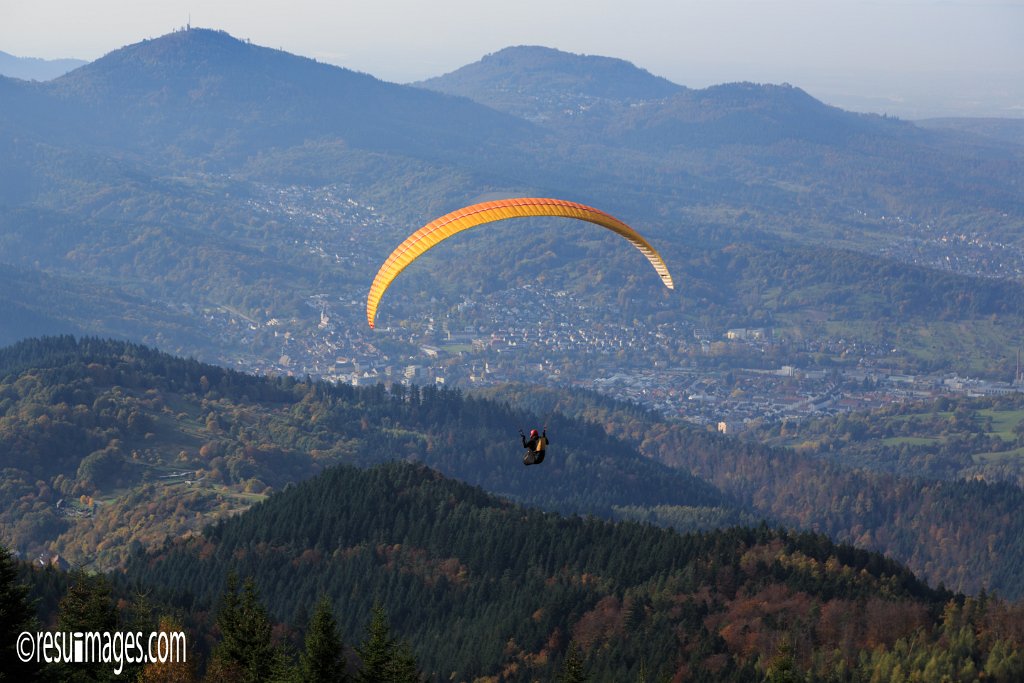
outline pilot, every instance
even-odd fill
[[[520,434],[523,448],[527,450],[523,460],[524,465],[540,464],[544,461],[546,445],[549,443],[545,429],[539,435],[537,429],[532,429],[528,440],[521,430]]]

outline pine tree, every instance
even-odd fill
[[[126,612],[122,614],[121,630],[125,632],[134,632],[146,634],[159,630],[170,631],[170,628],[162,629],[162,621],[158,623],[153,617],[153,608],[146,594],[138,592],[134,596]],[[144,666],[142,662],[126,663],[120,676],[127,680],[137,679],[142,673]],[[172,630],[181,631],[180,626]]]
[[[420,683],[421,677],[414,655],[408,642],[403,641],[397,648],[390,670],[390,674],[392,683]]]
[[[88,574],[77,570],[73,575],[67,592],[59,603],[58,622],[58,630],[67,632],[82,631],[113,632],[117,627],[117,613],[112,594],[112,587],[106,576],[99,574]]]
[[[588,679],[584,670],[582,656],[575,642],[571,641],[569,646],[563,666],[562,670],[558,678],[559,683],[585,683]]]
[[[389,665],[394,656],[395,648],[395,642],[390,633],[390,628],[384,608],[379,603],[374,605],[371,620],[367,632],[367,639],[356,649],[362,664],[356,680],[360,683],[381,683],[386,680]]]
[[[77,570],[73,575],[67,591],[58,606],[57,631],[65,633],[84,632],[112,633],[118,630],[118,618],[110,582],[105,575],[89,574]],[[114,665],[96,661],[60,663],[54,667],[55,678],[67,681],[100,681],[115,680]],[[91,660],[93,654],[86,654]]]
[[[391,635],[390,628],[385,610],[379,603],[373,607],[373,613],[367,632],[367,639],[356,649],[362,661],[362,666],[356,678],[357,683],[417,683],[421,680],[416,661],[407,642],[398,643]]]
[[[28,586],[18,581],[18,567],[15,559],[5,547],[0,546],[0,680],[25,681],[34,680],[38,677],[41,666],[34,662],[23,662],[15,650],[17,639],[22,632],[36,633],[34,611],[28,596]]]
[[[637,676],[636,683],[648,683],[648,675],[646,667],[646,662],[642,659],[641,659],[639,671]]]
[[[332,611],[330,600],[324,596],[319,602],[315,612],[310,621],[305,640],[305,651],[300,658],[300,669],[302,680],[309,682],[329,682],[348,681],[342,643],[338,630],[337,622]]]
[[[793,654],[793,648],[788,642],[784,642],[779,646],[777,654],[769,665],[767,672],[767,680],[771,683],[795,683],[803,679],[798,672]]]
[[[221,632],[221,641],[213,651],[211,668],[214,679],[249,683],[287,678],[290,674],[282,651],[271,643],[272,625],[266,610],[259,600],[254,581],[251,577],[246,579],[239,594],[237,576],[232,573],[228,578],[227,587],[217,615],[217,624]]]

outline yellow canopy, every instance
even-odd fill
[[[367,321],[373,329],[377,309],[382,296],[393,280],[410,264],[429,249],[456,233],[484,224],[511,218],[548,216],[572,218],[589,222],[611,230],[628,240],[649,260],[667,288],[674,289],[673,281],[661,256],[642,236],[629,226],[616,218],[595,208],[569,201],[545,198],[515,198],[476,204],[459,209],[434,220],[413,233],[394,250],[378,271],[370,288],[367,301]]]

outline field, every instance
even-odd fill
[[[889,407],[866,413],[853,413],[812,420],[798,427],[790,426],[783,432],[764,431],[760,436],[765,443],[820,453],[852,466],[890,471],[912,476],[948,479],[978,478],[1024,483],[1024,396],[1016,395],[1002,398],[945,398],[912,406]]]

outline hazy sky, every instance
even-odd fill
[[[1024,117],[1024,0],[521,0],[494,2],[483,0],[191,0],[0,0],[0,50],[22,57],[95,59],[121,46],[167,33],[186,24],[224,30],[236,37],[365,72],[389,81],[408,82],[445,73],[509,45],[543,45],[573,52],[622,58],[682,85],[694,87],[739,80],[793,84],[830,103],[850,109],[888,113],[906,117],[957,114]]]

